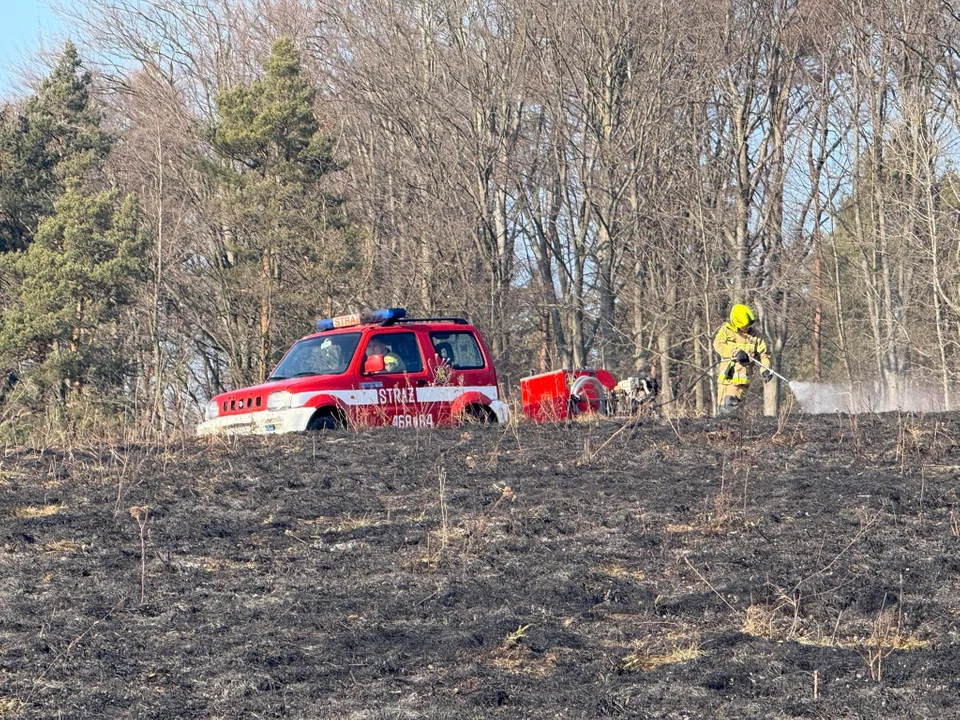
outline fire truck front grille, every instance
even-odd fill
[[[257,395],[248,395],[226,399],[221,404],[221,409],[224,414],[240,412],[247,412],[264,407],[264,400],[263,396]]]

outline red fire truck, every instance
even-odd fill
[[[196,428],[199,435],[215,434],[282,433],[349,426],[390,425],[401,427],[430,427],[455,424],[470,418],[482,422],[507,422],[510,411],[501,398],[491,353],[477,330],[461,318],[407,318],[405,309],[394,308],[318,320],[316,333],[299,340],[287,352],[265,384],[216,395],[206,407],[206,419]]]

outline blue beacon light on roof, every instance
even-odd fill
[[[388,308],[370,312],[368,317],[363,318],[366,323],[380,323],[399,320],[406,316],[406,311],[402,308]]]
[[[399,320],[407,316],[404,308],[389,308],[322,319],[317,320],[316,327],[318,333],[334,329],[366,324],[375,324]]]

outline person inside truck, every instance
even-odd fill
[[[437,354],[445,364],[453,366],[454,358],[452,346],[447,342],[438,342],[434,344],[435,350]]]
[[[405,367],[402,359],[387,346],[380,337],[376,336],[370,340],[367,346],[365,354],[365,359],[375,355],[383,356],[384,368],[380,373],[400,373],[405,372]]]
[[[309,357],[309,365],[312,370],[319,374],[325,374],[335,372],[341,363],[340,346],[327,338],[320,344],[312,348],[312,351]]]

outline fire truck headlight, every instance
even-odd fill
[[[219,410],[218,403],[212,400],[206,405],[205,412],[205,420],[211,420],[216,419],[219,415]]]
[[[286,391],[279,391],[270,394],[267,401],[267,408],[270,410],[279,410],[286,409],[291,407],[293,398],[292,394]]]

